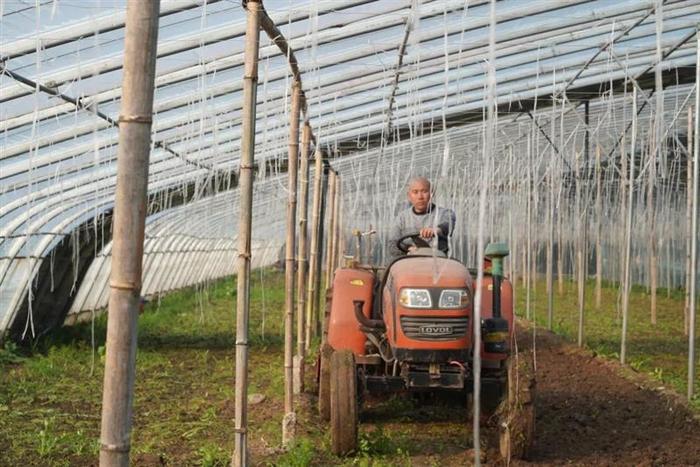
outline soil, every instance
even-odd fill
[[[510,466],[540,465],[553,466],[569,465],[592,466],[659,466],[700,465],[700,423],[678,394],[665,391],[658,383],[615,362],[596,357],[592,352],[580,349],[549,332],[538,330],[536,345],[536,371],[537,379],[535,395],[536,418],[534,443],[527,460],[512,460]],[[386,435],[397,441],[405,454],[401,458],[390,457],[385,465],[440,466],[461,466],[472,464],[471,435],[463,401],[413,400],[409,398],[402,402],[366,404],[361,415],[361,430],[369,440]],[[519,331],[518,343],[521,350],[532,350],[532,329]],[[336,465],[347,461],[330,456],[315,460],[311,465]],[[499,465],[494,449],[488,448],[485,454],[484,465]],[[313,414],[311,422],[323,425]]]
[[[700,465],[700,425],[678,396],[666,393],[662,388],[655,388],[655,383],[640,375],[629,376],[630,371],[613,362],[595,357],[591,352],[582,350],[562,341],[558,336],[538,330],[536,344],[537,386],[535,404],[537,410],[534,447],[528,462],[519,461],[511,465],[635,465],[639,466],[672,465]],[[519,339],[521,346],[531,344],[531,334],[523,332]]]

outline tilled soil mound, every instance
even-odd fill
[[[553,334],[538,330],[536,345],[537,386],[535,439],[529,462],[519,461],[510,465],[633,465],[637,466],[666,465],[700,465],[700,425],[678,397],[653,389],[646,379],[640,376],[636,381],[622,376],[623,368],[618,364],[598,358],[565,342]],[[519,342],[521,347],[532,347],[531,330],[520,333]]]

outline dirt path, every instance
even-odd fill
[[[566,343],[552,334],[540,332],[537,343],[536,439],[530,462],[542,465],[700,465],[700,425],[677,399],[643,387],[642,378],[635,382],[621,376],[620,365],[599,359]],[[520,343],[532,340],[523,336]]]
[[[550,466],[574,465],[581,466],[663,466],[700,465],[700,425],[678,396],[653,389],[656,383],[613,362],[594,357],[591,352],[579,349],[555,335],[538,330],[537,353],[536,423],[534,446],[528,461],[512,461],[513,466],[545,465]],[[471,425],[463,398],[419,398],[403,395],[387,399],[367,400],[361,415],[360,432],[360,450],[355,458],[337,458],[328,452],[328,425],[318,419],[315,409],[316,397],[307,395],[303,435],[310,437],[319,446],[326,446],[300,465],[327,466],[331,465],[462,466],[471,464]],[[289,461],[270,454],[258,458],[260,465],[290,465]],[[521,350],[531,347],[531,331],[521,331],[518,340]],[[489,449],[485,465],[493,465],[494,451]]]

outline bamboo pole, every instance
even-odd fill
[[[684,322],[684,332],[687,337],[689,330],[690,285],[691,267],[691,238],[693,234],[692,225],[692,213],[693,199],[692,195],[693,175],[693,165],[694,143],[693,133],[694,129],[693,116],[693,108],[691,104],[688,109],[687,152],[687,161],[686,192],[687,196],[686,217],[686,252],[685,285]]]
[[[248,466],[247,445],[247,408],[248,374],[248,337],[250,294],[251,242],[253,185],[253,170],[255,143],[255,126],[259,43],[261,2],[257,0],[249,0],[245,5],[247,12],[244,70],[241,152],[239,183],[239,199],[240,204],[238,240],[237,282],[235,380],[235,415],[233,467],[244,467]]]
[[[602,185],[601,154],[601,148],[597,144],[596,149],[595,176],[596,176],[596,249],[596,276],[595,303],[596,309],[600,309],[602,300],[602,279],[603,275],[602,266],[602,218],[603,214],[602,203]]]
[[[300,169],[299,190],[300,194],[299,205],[299,239],[297,265],[297,353],[294,363],[295,372],[294,379],[294,394],[301,394],[304,390],[304,362],[306,351],[305,327],[306,315],[306,293],[308,264],[307,231],[308,186],[309,166],[309,148],[311,129],[309,123],[305,122],[302,132],[302,141],[300,159]]]
[[[628,199],[626,209],[625,242],[625,256],[624,279],[623,292],[622,315],[621,348],[620,353],[620,363],[626,364],[626,343],[629,309],[629,298],[631,286],[631,240],[634,191],[636,147],[637,127],[637,88],[633,88],[633,106],[630,154],[630,170],[628,179],[629,183],[627,190]]]
[[[328,219],[328,241],[326,246],[325,265],[325,281],[326,289],[331,288],[331,283],[333,272],[332,268],[333,248],[335,226],[336,220],[335,201],[336,181],[337,175],[335,171],[331,170],[329,174],[328,184],[329,184],[327,197],[329,214]]]
[[[128,466],[129,462],[136,352],[137,348],[137,322],[141,292],[145,225],[155,72],[160,2],[130,0],[127,4],[124,59],[123,92],[119,121],[119,136],[112,258],[111,265],[109,305],[100,443],[100,466]]]
[[[320,275],[320,241],[321,197],[323,176],[322,153],[318,148],[315,149],[314,188],[312,207],[312,224],[311,233],[310,256],[306,308],[305,345],[305,350],[309,349],[315,322],[318,310],[318,296],[317,279]]]
[[[550,331],[553,325],[553,254],[554,232],[554,189],[553,170],[550,170],[549,180],[549,193],[547,209],[547,234],[546,257],[546,283],[547,305],[547,326]]]
[[[620,192],[620,219],[626,219],[626,208],[627,190],[629,186],[627,178],[628,176],[626,145],[625,137],[626,133],[623,133],[620,146],[621,171]],[[619,267],[620,271],[619,282],[622,290],[625,279],[625,263],[626,259],[625,248],[625,236],[626,234],[624,229],[620,229],[619,250],[621,253],[619,257]],[[618,307],[618,318],[620,312]],[[620,296],[617,303],[622,297]]]
[[[336,197],[335,201],[336,217],[336,228],[334,234],[334,239],[333,270],[337,269],[342,263],[342,259],[345,249],[345,239],[342,234],[343,230],[343,223],[344,219],[342,207],[342,180],[339,175],[336,179],[336,191],[335,195]]]
[[[315,328],[313,331],[316,336],[321,336],[323,341],[322,324],[325,317],[325,307],[322,313],[321,302],[322,298],[325,305],[326,294],[323,287],[323,264],[324,259],[323,255],[325,250],[327,233],[324,219],[329,208],[328,202],[330,187],[330,175],[332,171],[329,166],[324,165],[322,181],[321,180],[319,219],[318,226],[317,271],[315,287],[316,291],[315,304],[314,306],[317,312],[313,322]]]
[[[700,25],[697,29],[696,93],[695,98],[695,136],[694,134],[695,145],[693,151],[693,164],[692,197],[693,203],[692,210],[691,263],[690,288],[689,315],[689,336],[688,340],[689,344],[688,359],[688,400],[692,399],[694,394],[695,376],[696,372],[695,367],[695,332],[696,310],[697,257],[698,215],[698,186],[699,182],[700,146],[698,142],[700,137],[700,92],[697,90],[700,85]]]
[[[564,247],[562,229],[562,206],[561,199],[562,189],[560,186],[557,197],[557,246],[557,271],[558,293],[561,296],[564,292],[564,267],[563,263]],[[562,99],[560,122],[559,146],[561,151],[564,151],[564,141],[565,103],[565,99]],[[563,181],[563,158],[560,158],[559,165],[560,170],[558,170]]]
[[[526,280],[526,319],[531,320],[531,304],[532,282],[533,281],[532,274],[532,222],[533,215],[532,211],[533,197],[533,173],[532,142],[532,133],[528,134],[527,153],[528,158],[527,167],[527,218],[526,233],[527,237],[526,248],[526,261],[524,269]]]
[[[299,81],[293,80],[291,96],[291,105],[288,150],[288,195],[286,224],[287,228],[285,264],[285,319],[284,324],[285,334],[284,357],[285,381],[284,415],[282,435],[283,445],[287,446],[294,438],[295,415],[294,410],[293,385],[293,332],[295,279],[296,223],[298,162],[299,140],[299,126],[301,90]]]
[[[578,277],[578,310],[579,314],[578,325],[578,337],[577,342],[579,347],[583,347],[584,337],[585,305],[585,289],[587,254],[586,251],[586,241],[587,223],[585,219],[587,212],[587,206],[582,205],[582,182],[581,165],[577,157],[576,170],[576,214],[578,221],[578,242],[577,255]],[[584,138],[584,164],[587,164],[589,160],[589,146],[590,142],[589,119],[589,101],[585,101],[584,112],[585,110],[584,121],[586,126]]]
[[[485,222],[488,191],[490,182],[489,177],[493,172],[491,166],[495,149],[496,125],[496,64],[495,60],[496,34],[496,0],[490,0],[490,7],[489,48],[488,71],[488,98],[487,119],[485,133],[485,142],[482,154],[482,165],[483,169],[479,197],[477,241],[477,255],[481,255],[484,250],[485,244],[484,226]],[[481,356],[482,339],[481,326],[473,326],[473,404],[472,437],[474,456],[474,465],[477,467],[481,466],[481,432],[480,428],[481,408],[481,369],[482,365]],[[481,323],[482,286],[484,279],[484,261],[477,260],[477,272],[476,291],[473,312],[475,323]]]

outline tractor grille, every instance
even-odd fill
[[[429,316],[425,317],[407,316],[401,316],[400,320],[403,333],[408,337],[413,339],[427,341],[446,341],[458,339],[463,337],[467,334],[468,328],[468,317],[439,317]]]

